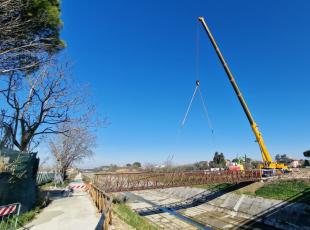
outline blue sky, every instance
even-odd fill
[[[302,158],[302,152],[310,147],[310,79],[309,74],[310,54],[310,1],[243,1],[184,1],[180,0],[168,1],[124,1],[67,1],[62,2],[62,18],[64,22],[62,37],[67,43],[65,54],[72,61],[74,75],[78,82],[90,83],[93,95],[92,99],[101,115],[107,116],[112,125],[98,131],[98,146],[94,158],[86,162],[87,167],[112,163],[123,164],[134,161],[159,163],[165,161],[168,155],[174,154],[174,163],[183,163],[212,159],[215,151],[223,152],[228,159],[245,154],[253,158],[261,159],[259,150],[245,115],[240,106],[230,84],[206,35],[197,19],[200,15],[205,17],[235,77],[252,113],[262,132],[267,146],[272,155],[285,153],[297,158]],[[184,128],[180,130],[180,123],[193,92],[197,75],[197,63],[199,63],[199,76],[214,130],[212,135],[197,98]],[[199,58],[197,58],[197,40],[199,44]]]

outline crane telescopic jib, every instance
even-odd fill
[[[214,49],[217,54],[219,59],[222,64],[231,84],[245,113],[253,131],[256,138],[256,140],[260,148],[264,165],[258,166],[261,168],[283,169],[287,169],[288,168],[284,164],[280,163],[273,162],[272,158],[268,151],[266,147],[262,136],[259,130],[257,125],[254,120],[252,115],[246,103],[236,82],[223,56],[212,34],[203,17],[199,17],[199,20],[202,24],[211,42]]]

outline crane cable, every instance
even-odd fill
[[[198,25],[197,24],[196,31],[196,80],[196,86],[194,92],[192,96],[189,104],[184,117],[181,124],[181,128],[183,128],[187,119],[189,113],[191,109],[193,101],[196,95],[198,89],[200,97],[202,103],[203,111],[208,123],[208,125],[213,135],[214,131],[212,124],[206,105],[200,86],[200,79],[199,81],[200,75],[200,51],[199,53],[200,47],[200,37]]]
[[[199,92],[201,100],[204,113],[208,123],[208,125],[210,129],[212,134],[214,133],[214,131],[212,123],[207,109],[204,98],[203,97],[202,92],[199,86],[198,90],[199,88]]]
[[[200,85],[196,83],[196,86],[194,92],[192,96],[189,104],[184,117],[181,124],[181,128],[183,128],[187,119],[187,117],[191,108],[193,101],[196,95],[197,90],[199,86]]]
[[[181,124],[181,128],[183,128],[187,120],[187,118],[192,106],[192,104],[197,93],[197,89],[199,92],[199,93],[201,101],[204,114],[208,122],[208,125],[213,135],[214,131],[211,120],[209,116],[209,115],[205,101],[203,96],[202,93],[200,86],[200,82],[198,79],[196,82],[196,86],[193,94],[191,98],[190,102],[188,106],[184,117]]]

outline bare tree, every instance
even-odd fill
[[[13,148],[13,144],[11,140],[12,140],[11,138],[10,131],[8,127],[4,125],[5,121],[5,110],[1,110],[0,119],[0,148],[4,148],[3,147],[12,149]]]
[[[173,164],[173,162],[174,154],[169,155],[171,154],[169,154],[165,162],[164,163],[165,169],[170,170],[172,168]]]
[[[73,91],[72,82],[69,82],[66,72],[67,68],[51,62],[36,72],[28,75],[24,78],[17,77],[13,74],[9,75],[4,82],[7,86],[5,90],[0,93],[6,102],[6,109],[2,109],[2,120],[0,125],[5,131],[5,136],[21,151],[29,151],[37,146],[42,138],[48,134],[54,134],[65,133],[67,130],[58,130],[59,125],[71,122],[74,118],[69,113],[74,114],[74,109],[78,107],[83,101],[82,97],[78,96],[78,93]]]
[[[58,169],[64,180],[66,177],[66,171],[74,164],[80,162],[84,159],[93,155],[93,149],[95,146],[96,138],[95,136],[88,127],[78,126],[68,126],[62,128],[69,131],[65,135],[61,134],[49,142],[50,151],[55,159],[57,164]]]
[[[50,156],[45,156],[47,157],[42,158],[44,159],[40,158],[39,167],[39,171],[44,171],[45,168],[50,168],[48,166],[46,167],[47,164],[50,159]]]
[[[150,172],[154,172],[156,168],[154,163],[151,163],[147,162],[143,164],[143,166],[144,170]]]

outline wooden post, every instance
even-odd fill
[[[105,230],[109,230],[110,226],[111,224],[112,226],[112,198],[107,194],[103,191],[102,191],[95,186],[93,185],[90,186],[89,192],[98,210],[102,215],[103,220],[102,229]]]
[[[101,192],[100,195],[100,208],[99,209],[102,214],[103,211],[103,196]]]
[[[99,205],[98,198],[99,192],[96,188],[96,206],[98,209],[98,203]]]
[[[109,226],[106,215],[105,218],[103,226],[103,230],[108,230],[109,228]]]
[[[109,224],[112,225],[112,204],[111,202],[109,209]]]

